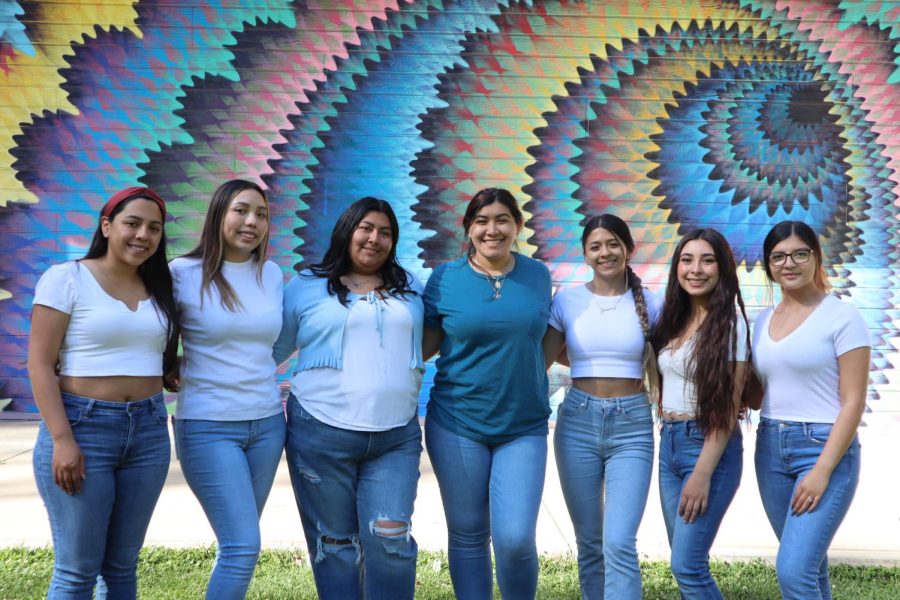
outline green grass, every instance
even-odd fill
[[[143,550],[139,570],[139,596],[142,600],[202,598],[214,555],[212,547],[181,549],[151,547]],[[305,561],[305,553],[283,550],[269,550],[262,554],[248,597],[254,599],[303,600],[316,598],[312,575]],[[0,600],[22,600],[43,598],[51,575],[53,558],[51,549],[8,548],[0,550]],[[900,568],[840,565],[832,567],[833,596],[842,600],[895,600],[900,598]],[[713,572],[727,600],[771,600],[780,597],[773,568],[761,561],[713,564]],[[576,563],[571,557],[552,557],[541,557],[538,598],[549,600],[578,600],[579,596]],[[446,556],[442,553],[421,552],[418,564],[416,597],[427,600],[453,599]],[[644,599],[669,600],[679,597],[667,563],[648,562],[642,564]]]

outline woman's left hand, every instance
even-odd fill
[[[800,480],[795,491],[791,504],[792,514],[797,515],[812,511],[818,506],[821,499],[826,490],[830,480],[830,474],[826,474],[823,470],[814,467],[809,473]]]
[[[706,512],[710,486],[710,478],[694,471],[688,479],[682,491],[678,514],[684,518],[685,523],[692,523]]]

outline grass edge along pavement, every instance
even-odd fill
[[[139,569],[139,597],[143,600],[196,598],[203,596],[215,554],[214,546],[180,549],[150,546],[142,551]],[[250,599],[311,600],[316,598],[312,574],[307,565],[305,552],[288,550],[264,550],[248,594]],[[0,600],[25,600],[44,598],[52,570],[53,554],[50,548],[0,548]],[[831,576],[834,598],[844,600],[895,600],[900,597],[900,567],[832,565]],[[727,600],[771,600],[779,597],[774,567],[760,560],[746,562],[714,562],[711,569]],[[538,598],[546,600],[579,599],[577,566],[573,556],[541,556]],[[453,599],[446,554],[442,552],[419,552],[416,597],[424,600]],[[667,562],[642,562],[644,599],[669,600],[679,596]]]

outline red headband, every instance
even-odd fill
[[[101,216],[109,218],[117,206],[127,199],[144,198],[155,202],[161,210],[163,220],[165,222],[166,212],[165,202],[156,192],[149,188],[145,187],[129,187],[118,192],[111,197],[104,206],[101,212]]]

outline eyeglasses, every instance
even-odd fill
[[[797,265],[804,264],[810,260],[812,253],[811,249],[802,249],[789,253],[771,253],[768,257],[769,264],[775,266],[781,266],[785,264],[788,257]]]

